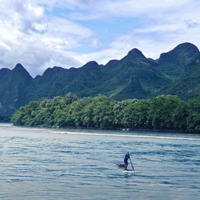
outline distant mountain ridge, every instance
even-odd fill
[[[75,68],[65,69],[61,67],[57,67],[49,68],[44,72],[42,76],[37,75],[34,79],[21,64],[17,64],[13,70],[4,68],[0,69],[0,113],[10,115],[21,106],[28,104],[30,101],[37,100],[43,97],[48,98],[52,98],[55,96],[63,96],[70,92],[76,93],[78,97],[93,96],[100,94],[106,95],[110,98],[120,100],[133,98],[142,99],[150,98],[162,94],[171,94],[176,95],[183,99],[187,100],[200,94],[200,53],[198,48],[194,45],[190,43],[184,43],[179,45],[169,52],[160,54],[159,59],[155,60],[145,57],[141,51],[135,48],[128,52],[126,56],[120,60],[111,60],[105,65],[100,65],[94,61],[89,62],[79,68]]]

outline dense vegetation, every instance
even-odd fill
[[[96,97],[86,97],[79,100],[76,95],[69,93],[64,97],[57,96],[52,99],[45,99],[38,101],[34,101],[16,111],[12,117],[11,121],[16,125],[25,126],[52,127],[63,127],[67,126],[80,127],[89,127],[105,129],[127,128],[132,129],[157,129],[178,130],[182,130],[190,132],[200,132],[200,96],[192,99],[190,101],[186,102],[175,96],[169,95],[162,95],[151,99],[143,100],[131,99],[120,101],[112,100],[103,95],[99,95]]]

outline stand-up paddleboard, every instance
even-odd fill
[[[116,165],[123,170],[125,172],[134,172],[134,168],[130,157],[129,154],[129,152],[127,152],[124,159],[124,162],[127,162],[127,166],[125,168],[125,163],[120,163]],[[132,169],[128,169],[126,168],[128,165],[128,158],[130,161]]]
[[[127,170],[123,170],[122,169],[123,173],[127,174],[125,173],[129,173],[132,174],[136,172],[131,169],[125,169]]]

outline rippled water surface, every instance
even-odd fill
[[[200,135],[173,134],[159,133],[154,134],[146,133],[129,133],[110,131],[94,131],[39,129],[23,128],[11,126],[10,124],[0,124],[0,199],[16,200],[28,199],[57,200],[68,199],[77,200],[130,199],[142,200],[146,199],[159,200],[181,200],[200,199]],[[130,151],[132,161],[135,169],[135,173],[125,173],[115,165],[123,161],[125,152]]]

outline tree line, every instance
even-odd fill
[[[129,99],[121,101],[116,101],[102,95],[99,95],[95,97],[87,97],[79,99],[75,94],[70,93],[63,97],[58,96],[51,99],[43,99],[38,101],[34,101],[16,111],[11,118],[11,121],[14,125],[36,127],[81,127],[107,129],[118,129],[122,128],[135,129],[151,129],[174,130],[181,130],[189,132],[200,132],[200,96],[192,99],[186,102],[176,96],[170,95],[163,95],[150,99],[143,100],[133,99]]]

